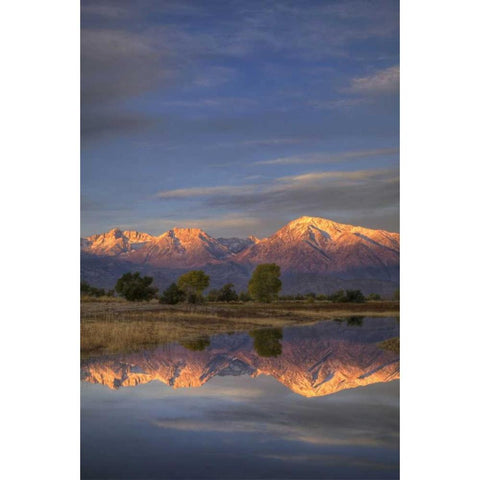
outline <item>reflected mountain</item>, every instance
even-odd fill
[[[382,382],[388,382],[399,378],[399,354],[378,347],[379,342],[399,335],[399,325],[397,320],[392,318],[366,318],[345,322],[325,321],[309,326],[278,329],[264,329],[243,333],[199,338],[198,340],[165,345],[156,349],[132,354],[85,360],[81,366],[81,376],[84,381],[105,385],[113,389],[147,383],[156,380],[175,388],[200,387],[214,376],[263,375],[271,376],[294,392],[306,397],[324,396],[346,389]]]

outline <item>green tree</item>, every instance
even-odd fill
[[[187,297],[187,301],[190,303],[201,303],[203,299],[202,295],[204,290],[209,286],[210,278],[201,270],[196,270],[185,273],[178,280],[178,285],[180,289],[184,291]]]
[[[282,345],[280,341],[283,337],[282,328],[269,328],[267,329],[263,329],[250,331],[249,334],[254,340],[254,349],[259,356],[266,357],[276,357],[282,354]]]
[[[221,288],[218,294],[218,301],[223,302],[229,302],[236,301],[238,300],[238,296],[236,292],[233,287],[235,286],[232,283],[228,283]]]
[[[164,290],[160,299],[160,303],[165,304],[172,304],[170,305],[177,304],[185,300],[185,293],[178,287],[176,283],[172,283],[168,288]]]
[[[327,295],[323,294],[317,294],[316,299],[320,301],[324,301],[328,300],[328,299]]]
[[[351,303],[363,303],[365,302],[365,298],[361,290],[347,290],[345,294],[346,300],[344,301]]]
[[[262,302],[270,302],[278,298],[278,293],[281,291],[282,283],[280,279],[281,271],[279,266],[273,263],[269,264],[261,264],[256,267],[249,282],[248,287],[249,294],[253,297],[254,300]]]
[[[130,272],[123,275],[117,282],[115,288],[116,292],[127,300],[130,301],[148,301],[154,298],[158,290],[156,287],[152,286],[153,278],[148,276],[142,277],[139,272],[131,273]]]
[[[381,296],[379,294],[375,293],[371,293],[367,296],[367,300],[374,301],[381,300]]]

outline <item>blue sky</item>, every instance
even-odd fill
[[[228,1],[82,1],[82,236],[99,233],[117,226],[158,234],[174,227],[198,226],[214,236],[267,236],[290,220],[303,215],[325,217],[342,222],[398,232],[399,62],[398,0],[355,1]]]

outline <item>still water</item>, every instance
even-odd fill
[[[165,345],[154,350],[122,355],[91,359],[82,363],[82,410],[81,414],[82,448],[82,478],[95,479],[388,479],[399,477],[399,355],[379,348],[378,343],[399,335],[399,322],[393,318],[353,318],[342,321],[323,321],[313,325],[200,338],[196,341]]]

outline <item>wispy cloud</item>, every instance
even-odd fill
[[[398,231],[399,176],[397,169],[367,169],[351,171],[314,171],[299,175],[281,177],[268,182],[254,184],[195,187],[157,192],[157,198],[164,200],[174,200],[195,201],[196,208],[208,208],[223,211],[238,212],[245,216],[267,219],[272,217],[272,212],[277,212],[275,222],[286,216],[306,215],[325,216],[356,225],[361,217],[367,226],[376,227],[378,216],[391,231]]]
[[[198,187],[194,187],[162,191],[155,194],[155,197],[165,199],[188,199],[194,197],[239,196],[260,194],[274,194],[299,187],[320,186],[319,182],[332,179],[345,184],[365,181],[374,179],[379,180],[383,180],[390,179],[394,171],[387,169],[381,170],[375,169],[373,170],[339,171],[324,171],[310,172],[305,174],[279,177],[268,183],[261,183],[238,185],[229,185]]]
[[[394,93],[398,91],[399,87],[399,66],[394,66],[378,71],[368,76],[352,78],[350,86],[345,91],[349,93],[363,95],[377,95]]]
[[[163,102],[163,105],[168,106],[191,108],[204,108],[202,107],[211,108],[227,109],[231,112],[233,110],[239,110],[252,107],[257,104],[257,101],[252,99],[241,97],[206,97],[202,98],[198,98],[190,100],[172,100]]]
[[[327,154],[328,153],[320,153],[286,157],[281,157],[269,160],[255,162],[256,165],[281,165],[304,164],[323,164],[334,163],[352,160],[353,159],[367,158],[393,155],[399,152],[398,148],[385,148],[381,149],[377,149]]]
[[[242,145],[253,146],[267,146],[286,145],[290,145],[297,144],[308,141],[310,141],[313,139],[310,137],[281,137],[279,138],[270,138],[254,140],[246,140],[241,142]]]
[[[311,106],[317,109],[328,110],[350,110],[353,108],[367,104],[370,101],[366,98],[362,97],[357,97],[353,98],[349,97],[350,98],[342,98],[331,100],[324,100],[320,101],[316,100],[310,100],[306,103]]]
[[[255,191],[256,185],[243,185],[241,186],[225,185],[224,186],[196,187],[163,191],[158,192],[155,196],[158,198],[170,199],[175,198],[186,198],[204,196],[219,195],[242,194]]]

